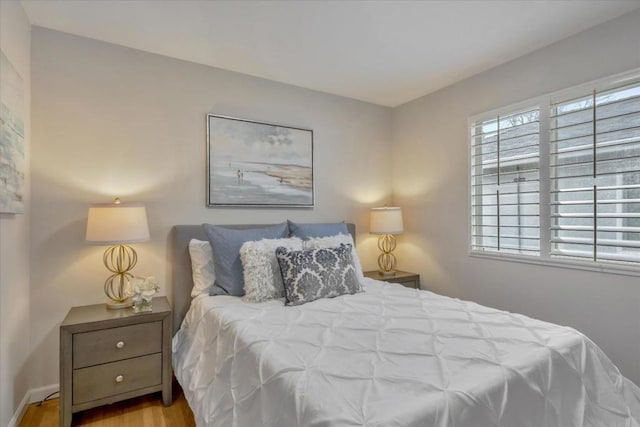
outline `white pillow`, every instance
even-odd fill
[[[189,243],[189,251],[191,259],[193,283],[193,287],[190,296],[195,297],[201,294],[208,294],[211,286],[215,283],[215,275],[212,250],[209,242],[195,239],[191,239]]]
[[[291,251],[299,251],[303,249],[301,239],[294,237],[295,238],[277,239],[264,239],[257,241],[250,241],[243,243],[240,249],[240,258],[243,266],[244,284],[244,289],[245,295],[242,299],[248,302],[261,302],[284,297],[284,287],[279,265],[275,254],[276,248],[283,247]]]
[[[303,241],[303,250],[331,248],[339,246],[341,244],[352,244],[352,257],[358,280],[362,286],[364,281],[364,276],[359,258],[356,251],[354,240],[350,234],[338,234],[333,236],[319,237],[313,237]]]

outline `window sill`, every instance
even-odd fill
[[[581,261],[558,258],[546,258],[513,254],[497,253],[493,253],[486,251],[469,251],[468,255],[472,257],[500,260],[553,267],[560,268],[573,269],[613,274],[632,276],[640,276],[640,267],[596,262]]]

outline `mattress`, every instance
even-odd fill
[[[193,411],[198,426],[330,426],[543,427],[547,426],[640,427],[640,389],[620,374],[614,365],[593,342],[576,330],[428,292],[366,279],[365,292],[288,307],[280,299],[257,304],[243,302],[240,297],[196,297],[173,341],[174,372]]]

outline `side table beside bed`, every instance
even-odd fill
[[[382,275],[376,270],[374,271],[368,271],[363,273],[365,277],[377,280],[401,284],[406,287],[418,289],[420,288],[420,278],[419,274],[397,270],[395,275],[386,277]]]
[[[60,426],[70,427],[73,413],[162,390],[163,405],[168,406],[172,403],[172,375],[171,358],[172,310],[166,297],[153,298],[153,311],[149,313],[135,314],[132,309],[109,310],[104,303],[71,308],[60,327]]]

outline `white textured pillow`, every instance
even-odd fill
[[[209,242],[195,239],[191,239],[189,243],[189,251],[191,259],[193,283],[194,285],[191,292],[191,296],[195,297],[201,294],[208,294],[211,286],[215,283],[215,275],[212,250]]]
[[[305,250],[330,248],[340,246],[340,244],[349,244],[353,247],[351,252],[357,277],[361,285],[364,283],[364,276],[359,258],[355,249],[355,244],[351,234],[336,234],[338,235],[323,237],[313,237],[303,241],[303,249]]]
[[[302,244],[302,239],[295,238],[277,239],[264,239],[257,241],[250,241],[246,242],[241,246],[240,253],[240,258],[243,266],[244,282],[244,289],[245,295],[243,299],[248,302],[261,302],[284,297],[284,287],[279,265],[276,256],[276,248],[283,247],[291,251],[299,251],[303,249]]]

